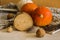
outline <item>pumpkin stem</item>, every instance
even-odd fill
[[[40,18],[43,18],[43,15],[41,13]]]

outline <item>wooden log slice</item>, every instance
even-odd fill
[[[33,25],[33,21],[31,17],[31,16],[24,12],[20,14],[15,18],[14,23],[14,27],[18,30],[19,30],[23,31],[28,29],[32,27]]]

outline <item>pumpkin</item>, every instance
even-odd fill
[[[34,13],[33,16],[34,20],[34,24],[38,26],[44,26],[49,25],[52,21],[52,13],[48,8],[41,6],[37,8],[36,9],[33,13]]]
[[[31,12],[33,12],[37,7],[37,5],[33,3],[28,3],[24,5],[23,5],[21,9],[21,11],[26,12],[31,14]]]

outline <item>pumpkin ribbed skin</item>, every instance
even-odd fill
[[[21,9],[21,11],[29,13],[33,12],[37,7],[37,5],[33,3],[28,3],[24,5],[23,5]]]
[[[50,24],[52,20],[52,14],[50,10],[48,8],[44,7],[38,7],[34,12],[33,16],[35,25],[40,26],[45,26]]]

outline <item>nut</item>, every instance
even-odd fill
[[[46,33],[44,29],[42,28],[41,28],[37,30],[36,35],[38,37],[44,37],[44,36]]]
[[[16,15],[12,13],[10,13],[7,15],[7,19],[10,19],[14,17]]]
[[[7,28],[7,32],[12,32],[13,30],[12,26],[11,26]]]

